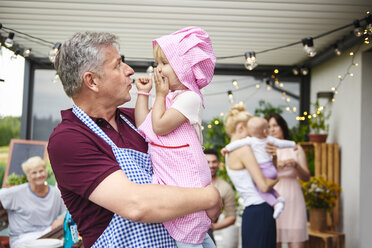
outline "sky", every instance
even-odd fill
[[[10,57],[14,54],[10,50],[0,47],[0,79],[6,80],[4,82],[0,82],[0,116],[21,116],[22,112],[23,87],[24,67],[24,59],[21,55],[14,59]]]

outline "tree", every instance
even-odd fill
[[[283,110],[282,111],[282,106],[276,107],[272,106],[272,104],[268,102],[265,102],[265,100],[260,100],[259,103],[259,108],[255,109],[255,113],[254,111],[255,116],[258,116],[265,117],[269,115],[274,113],[281,114],[282,114]]]
[[[11,139],[14,138],[18,138],[20,137],[20,133],[21,121],[20,122],[21,117],[17,117],[8,116],[4,117],[0,117],[0,146],[5,146],[9,145]]]

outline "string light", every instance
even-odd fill
[[[234,79],[233,81],[232,79],[232,83],[235,88],[235,89],[239,89],[238,81]]]
[[[355,36],[357,37],[361,37],[363,33],[363,29],[360,24],[360,21],[358,20],[356,20],[353,22],[354,26],[354,31],[353,31]]]
[[[301,70],[301,74],[304,76],[308,75],[309,71],[310,70],[306,67],[302,67]]]
[[[341,50],[340,50],[338,45],[336,45],[338,44],[334,45],[334,50],[336,55],[339,56],[341,55]]]
[[[293,67],[292,70],[293,75],[297,76],[298,74],[299,76],[299,68],[297,67]]]
[[[20,53],[20,50],[18,49],[16,50],[15,50],[13,55],[12,55],[10,59],[13,60],[17,59],[17,57]]]
[[[29,57],[31,53],[32,49],[30,48],[28,48],[24,50],[23,55],[25,57]]]
[[[245,55],[245,60],[244,64],[245,68],[249,70],[250,71],[254,69],[258,65],[256,61],[256,57],[255,52],[246,52]]]
[[[305,51],[308,56],[310,57],[314,57],[316,54],[317,53],[314,47],[313,40],[313,38],[311,37],[306,38],[302,39],[302,43]]]
[[[53,63],[55,62],[55,58],[58,53],[61,46],[61,43],[57,42],[59,43],[56,43],[53,47],[51,51],[50,49],[48,56],[50,61]]]
[[[274,73],[277,74],[279,73],[279,70],[278,69],[274,69]]]
[[[230,90],[227,92],[230,103],[233,104],[234,102],[233,94],[231,90]]]
[[[14,44],[14,38],[15,34],[12,32],[10,32],[4,43],[6,47],[11,48]]]
[[[52,79],[54,80],[51,82],[56,83],[60,80],[58,79],[60,79],[58,74],[56,73],[54,78]]]

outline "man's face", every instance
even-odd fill
[[[212,177],[215,177],[217,172],[219,168],[219,161],[217,156],[213,154],[205,154],[207,160],[211,173]]]
[[[129,92],[132,86],[132,79],[129,77],[135,73],[132,68],[126,64],[122,62],[121,56],[119,54],[117,50],[114,46],[109,46],[104,48],[100,51],[105,54],[105,61],[103,65],[103,74],[100,80],[100,91],[104,94],[107,99],[110,99],[111,103],[119,106],[131,100],[131,97]]]

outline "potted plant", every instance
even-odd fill
[[[308,123],[310,128],[310,132],[308,135],[310,141],[313,142],[325,142],[328,136],[329,124],[325,122],[330,118],[331,112],[326,110],[325,106],[321,106],[320,107],[318,99],[313,106],[314,110],[315,108],[315,113],[311,114],[308,115]]]
[[[313,177],[307,182],[300,181],[304,195],[305,201],[307,207],[310,211],[310,229],[321,231],[326,230],[327,226],[326,221],[326,212],[331,210],[334,206],[339,195],[342,190],[340,186],[335,183],[327,181],[321,176],[319,177]]]

